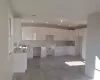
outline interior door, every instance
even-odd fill
[[[13,25],[12,18],[9,17],[8,25],[9,27],[9,37],[8,41],[9,39],[8,47],[9,47],[8,60],[9,68],[10,68],[12,72],[11,75],[13,75],[13,54],[14,56],[13,49]]]

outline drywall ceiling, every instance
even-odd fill
[[[22,22],[31,22],[33,21],[37,23],[46,23],[46,22],[50,24],[66,25],[70,25],[74,26],[72,25],[85,24],[87,22],[87,18],[88,14],[98,11],[99,11],[100,7],[100,0],[12,0],[12,8],[15,14],[15,16],[20,17],[22,18]],[[36,15],[37,16],[32,16],[32,15]],[[62,24],[61,21],[61,20],[63,20]]]

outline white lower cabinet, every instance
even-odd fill
[[[55,47],[55,56],[61,56],[68,55],[75,56],[75,47],[73,46],[61,46],[59,47]]]
[[[25,73],[25,72],[27,69],[27,53],[15,53],[14,55],[13,68],[13,73]]]

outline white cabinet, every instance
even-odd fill
[[[46,40],[46,35],[53,35],[54,36],[54,40],[62,40],[60,41],[65,40],[63,41],[68,40],[75,40],[75,31],[71,30],[70,32],[70,30],[66,30],[53,28],[49,28],[37,27],[32,27],[26,26],[28,27],[23,27],[22,30],[22,40]]]
[[[35,28],[33,27],[22,27],[22,40],[36,40],[36,39],[37,33],[36,35]]]
[[[27,59],[32,59],[33,57],[33,46],[29,45],[31,46],[27,46]]]
[[[25,73],[25,70],[27,70],[27,53],[15,53],[14,55],[13,68],[13,73]]]
[[[75,46],[61,46],[59,47],[55,47],[55,56],[61,56],[68,55],[75,56]]]
[[[41,58],[45,58],[47,55],[46,51],[46,47],[41,47]]]
[[[61,56],[69,54],[68,53],[67,47],[61,46],[59,47],[55,47],[55,56]]]
[[[75,46],[68,46],[67,49],[68,51],[68,55],[75,56],[76,56],[75,51]]]

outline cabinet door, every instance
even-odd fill
[[[32,31],[34,29],[31,27],[23,27],[22,30],[22,40],[33,40],[35,35]]]

